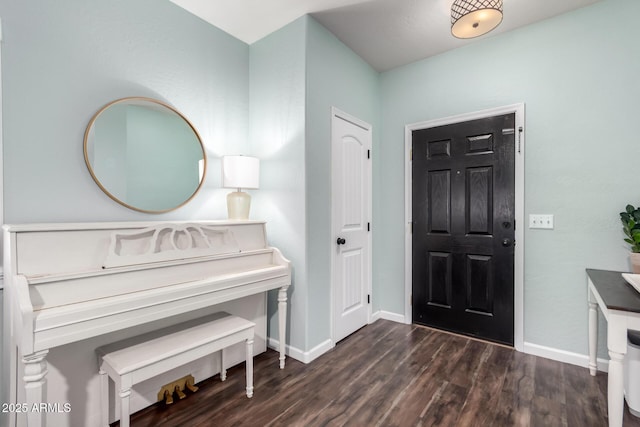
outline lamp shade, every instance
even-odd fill
[[[237,155],[231,156],[223,156],[222,160],[223,188],[250,189],[255,189],[259,188],[259,159],[254,157]]]
[[[501,23],[503,16],[503,0],[455,0],[451,7],[451,32],[455,37],[465,39],[477,37],[487,33],[495,28]]]

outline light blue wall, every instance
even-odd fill
[[[335,106],[372,124],[376,128],[379,122],[378,75],[373,69],[312,18],[305,16],[251,45],[250,100],[250,141],[252,153],[261,158],[262,165],[261,188],[253,194],[256,217],[267,219],[271,242],[291,258],[294,268],[294,283],[291,293],[290,336],[287,343],[304,353],[331,338],[330,325],[331,197],[330,153],[331,107]],[[275,311],[271,310],[271,334],[277,336]]]
[[[226,219],[225,190],[220,189],[219,155],[247,149],[249,110],[249,46],[165,0],[108,0],[22,1],[0,0],[0,17],[2,21],[2,109],[4,196],[4,221],[8,223],[188,219]],[[148,96],[171,104],[189,118],[202,137],[214,172],[207,176],[205,187],[196,198],[179,210],[164,215],[149,215],[130,210],[109,199],[93,181],[83,161],[83,133],[93,114],[109,101],[126,96]],[[72,390],[73,414],[49,414],[70,421],[51,425],[89,425],[86,421],[95,415],[98,402],[88,385],[95,374],[94,360],[90,357],[66,370],[79,356],[62,347],[51,350],[49,370],[50,384],[58,385],[60,394],[66,393],[66,381],[60,380],[60,372],[73,372],[73,381],[81,386]],[[8,386],[5,367],[2,371],[2,394]],[[7,414],[0,414],[0,426],[7,420]],[[8,362],[4,348],[0,363]],[[86,354],[94,350],[85,346]]]
[[[3,34],[3,103],[5,222],[144,220],[150,215],[131,211],[110,200],[92,181],[82,157],[82,138],[88,120],[101,106],[116,98],[135,95],[154,97],[170,103],[190,119],[203,138],[211,168],[203,190],[186,207],[153,219],[225,219],[225,190],[220,189],[218,155],[249,152],[262,158],[262,188],[254,193],[253,218],[267,219],[270,241],[294,261],[290,344],[306,351],[328,338],[330,225],[329,134],[329,107],[333,105],[370,123],[374,126],[374,308],[402,314],[404,309],[404,124],[519,102],[526,102],[526,213],[555,213],[556,227],[553,231],[525,231],[525,341],[586,354],[586,300],[584,267],[627,269],[626,248],[622,243],[617,214],[627,203],[639,203],[634,166],[640,150],[633,125],[639,109],[640,31],[631,18],[640,12],[640,3],[633,0],[608,0],[525,28],[472,43],[466,47],[378,75],[311,18],[304,17],[250,47],[166,1],[142,0],[23,2],[0,0]]]
[[[308,338],[309,348],[314,347],[330,337],[331,296],[330,291],[331,254],[335,247],[331,224],[331,106],[335,107],[372,125],[374,140],[373,148],[374,158],[378,147],[379,123],[379,98],[378,73],[314,19],[309,17],[307,49],[306,151],[307,203],[308,272],[309,304],[308,308],[310,323]]]
[[[225,190],[220,188],[219,155],[253,153],[262,159],[261,189],[254,192],[252,218],[267,219],[269,240],[294,262],[294,285],[291,292],[290,335],[286,342],[304,351],[330,337],[329,320],[330,181],[329,168],[330,107],[334,105],[378,127],[377,73],[310,17],[304,17],[250,47],[169,2],[115,0],[110,2],[70,0],[58,4],[0,1],[0,15],[3,25],[3,62],[5,213],[6,223],[194,219],[220,219],[226,217]],[[175,212],[152,216],[130,210],[112,201],[95,185],[83,161],[82,146],[85,127],[95,112],[111,100],[128,96],[147,96],[167,102],[187,116],[202,137],[208,155],[209,171],[203,190],[192,201]],[[319,262],[307,263],[310,252]],[[309,221],[318,221],[319,227],[308,227]]]
[[[306,19],[301,18],[250,46],[250,121],[251,125],[250,136],[251,153],[261,159],[261,176],[260,189],[252,193],[252,217],[266,219],[270,244],[279,248],[293,262],[293,284],[289,291],[290,302],[287,343],[298,349],[305,350],[308,323],[307,306],[308,302],[307,273],[305,187],[306,178],[305,151],[305,61]],[[269,335],[279,340],[277,332],[276,296],[273,292],[269,302],[270,312]]]
[[[202,137],[212,167],[203,189],[189,204],[174,212],[151,217],[155,219],[220,219],[226,217],[225,190],[220,189],[219,155],[246,150],[248,131],[249,90],[249,46],[208,24],[168,1],[142,0],[79,0],[23,2],[0,0],[3,36],[2,63],[3,78],[4,186],[5,222],[47,222],[148,220],[151,216],[130,210],[112,201],[95,185],[85,166],[82,151],[83,135],[86,125],[97,110],[109,101],[126,96],[149,96],[171,104],[189,118]]]
[[[382,283],[379,296],[385,310],[403,313],[403,302],[404,228],[404,141],[403,128],[406,124],[520,102],[526,103],[525,213],[548,213],[556,215],[554,231],[525,230],[525,341],[583,354],[587,353],[586,267],[628,270],[627,249],[622,241],[618,213],[628,203],[639,204],[637,164],[640,148],[634,124],[639,114],[640,30],[635,21],[640,11],[640,3],[635,0],[606,0],[591,6],[517,30],[476,42],[465,47],[381,74],[383,132],[380,155],[385,164],[377,170],[379,184],[374,189],[374,197],[385,202],[376,204],[375,218],[384,225],[376,235],[377,255],[374,273]],[[386,256],[380,256],[379,248],[384,248]]]

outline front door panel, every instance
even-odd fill
[[[479,120],[413,131],[412,191],[413,211],[413,322],[513,345],[514,245],[514,217],[515,195],[514,138],[515,114],[508,114]]]

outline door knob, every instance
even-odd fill
[[[340,238],[340,236],[337,240],[337,244],[340,245],[342,245],[346,243],[346,240],[344,238]]]
[[[502,246],[507,247],[511,246],[512,242],[511,239],[507,238],[504,238],[502,241]]]

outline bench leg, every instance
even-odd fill
[[[120,427],[130,427],[130,402],[129,397],[131,393],[131,388],[121,389],[120,392],[121,406]]]
[[[109,421],[108,423],[109,413],[109,378],[107,374],[104,370],[100,369],[99,371],[100,379],[100,383],[101,415],[100,422],[103,427],[109,427]]]
[[[225,367],[225,352],[223,348],[220,352],[220,378],[221,382],[226,380],[226,375],[227,373]]]
[[[251,398],[253,395],[253,339],[247,339],[246,344],[246,393],[248,398]]]

